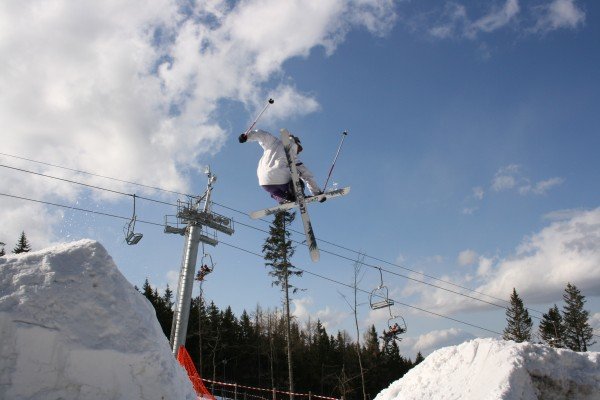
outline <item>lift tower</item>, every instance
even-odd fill
[[[211,194],[216,177],[208,168],[206,172],[208,179],[207,189],[201,197],[191,197],[185,202],[178,200],[177,216],[165,216],[165,233],[179,234],[185,237],[181,269],[179,279],[176,302],[170,338],[173,354],[176,355],[179,347],[185,344],[190,311],[191,301],[198,251],[200,241],[215,247],[218,243],[216,231],[230,235],[234,234],[233,220],[229,218],[215,213],[211,211]],[[176,218],[175,224],[169,224],[172,219]],[[208,229],[213,230],[211,234]]]

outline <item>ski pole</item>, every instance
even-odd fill
[[[338,148],[331,167],[326,181],[323,190],[324,193],[326,191],[327,185],[335,165],[338,157],[345,138],[347,136],[348,132],[346,130],[342,132],[342,138]]]
[[[268,102],[262,110],[258,115],[254,121],[251,125],[244,133],[246,135],[252,130],[262,115],[270,105],[274,103],[274,100],[271,98],[269,98]]]

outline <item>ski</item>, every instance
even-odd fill
[[[296,200],[295,204],[298,206],[301,216],[306,237],[307,244],[309,248],[311,258],[313,262],[317,262],[321,258],[314,233],[308,213],[304,196],[298,172],[297,172],[295,156],[290,151],[291,146],[290,133],[285,129],[280,130],[281,139],[283,143],[289,168],[290,168]]]
[[[287,210],[291,209],[299,205],[295,202],[288,202],[269,208],[256,211],[250,213],[250,217],[253,219],[257,219],[277,213],[278,211]],[[350,191],[350,187],[345,187],[343,188],[331,190],[316,196],[310,196],[304,198],[305,203],[308,204],[314,202],[320,202],[322,198],[329,199],[347,195]]]

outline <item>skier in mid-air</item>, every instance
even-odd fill
[[[282,141],[268,132],[261,130],[253,130],[249,132],[241,134],[238,139],[241,144],[247,141],[256,141],[263,149],[263,154],[258,164],[257,173],[260,186],[270,194],[270,196],[281,204],[296,201],[292,182],[292,178]],[[314,196],[322,194],[322,190],[316,182],[313,175],[305,165],[297,159],[297,155],[303,150],[298,137],[292,135],[293,140],[292,143],[291,152],[296,155],[296,165],[302,184],[305,185]],[[321,201],[325,201],[324,197]]]

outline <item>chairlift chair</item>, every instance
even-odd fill
[[[200,269],[198,271],[196,275],[195,280],[201,282],[204,280],[205,276],[213,272],[215,265],[212,259],[212,256],[208,253],[204,253],[201,259],[200,265]],[[210,265],[209,267],[207,263],[205,263],[205,259],[209,260]]]
[[[134,232],[135,228],[135,224],[137,217],[135,213],[135,202],[136,196],[134,193],[133,198],[133,213],[132,217],[127,226],[125,236],[125,240],[128,245],[134,245],[138,243],[142,238],[143,234]]]
[[[383,309],[381,308],[391,307],[395,302],[389,298],[389,292],[388,288],[384,285],[383,281],[383,277],[381,268],[378,268],[380,273],[380,285],[373,290],[370,294],[369,299],[370,306],[372,310]]]
[[[388,331],[384,331],[384,333],[381,338],[387,342],[392,340],[396,340],[401,341],[400,335],[401,335],[407,332],[407,326],[405,321],[402,316],[393,316],[390,311],[390,316],[391,316],[388,320]]]

